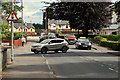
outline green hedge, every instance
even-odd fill
[[[16,40],[20,38],[22,38],[22,33],[18,33],[14,36],[14,40]],[[23,37],[26,37],[27,36],[24,32],[23,35]]]
[[[100,44],[100,46],[107,47],[108,47],[114,50],[119,50],[120,52],[120,43],[112,41],[101,41]]]
[[[108,39],[106,40],[115,41],[119,41],[120,39],[120,35],[101,35],[101,37],[106,38]]]

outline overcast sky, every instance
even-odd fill
[[[34,23],[38,23],[42,24],[43,16],[43,12],[39,10],[42,9],[44,8],[42,7],[46,8],[43,6],[50,6],[43,3],[41,3],[41,1],[45,1],[46,0],[27,0],[23,0],[24,8],[24,22],[30,23],[30,22]],[[50,2],[57,1],[55,0],[47,0],[46,1]],[[18,16],[19,17],[21,17],[21,13],[19,11]],[[112,0],[112,2],[115,2],[117,0]],[[20,5],[22,4],[17,4]]]

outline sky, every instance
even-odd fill
[[[40,2],[45,1],[45,0],[44,0],[23,0],[24,9],[23,10],[24,22],[31,23],[38,23],[42,24],[43,18],[43,12],[39,9],[45,9],[44,5],[45,6],[49,6],[47,3],[47,5],[43,3]],[[52,2],[57,0],[46,0],[47,2]],[[19,11],[18,13],[18,17],[21,17],[21,13]],[[117,0],[112,0],[112,2],[115,2]],[[22,4],[18,3],[20,4],[16,4],[20,6]]]

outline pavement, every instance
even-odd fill
[[[23,48],[22,46],[20,47],[15,48],[14,51],[15,56],[13,64],[7,66],[7,69],[3,72],[5,72],[5,74],[3,78],[3,80],[6,79],[4,80],[17,79],[15,80],[21,79],[23,80],[25,77],[25,79],[36,78],[53,78],[53,75],[49,69],[47,64],[46,63],[46,59],[41,56],[43,55],[36,55],[32,52],[31,52],[30,48],[31,50],[31,45],[37,42],[33,41],[32,43],[32,41],[28,41],[28,42]]]
[[[120,51],[110,50],[112,49],[108,48],[96,45],[92,45],[92,48],[101,52],[105,52],[109,54],[114,54],[112,55],[120,56]]]

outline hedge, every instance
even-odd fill
[[[107,40],[115,41],[119,41],[120,37],[120,35],[101,35],[101,37],[106,38],[107,38]]]
[[[22,38],[22,33],[17,33],[14,38],[14,40],[16,40],[20,38]],[[26,37],[27,36],[24,32],[23,35],[23,37]]]
[[[100,46],[107,47],[111,48],[111,49],[120,51],[120,43],[113,41],[101,41],[100,44]]]

